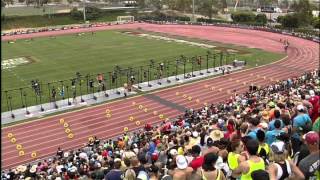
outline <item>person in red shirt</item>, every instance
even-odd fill
[[[189,166],[193,168],[194,172],[195,171],[202,166],[202,165],[204,161],[204,157],[202,156],[200,156],[201,150],[200,146],[196,145],[195,144],[192,148],[192,156],[195,158],[190,162]]]
[[[313,108],[311,111],[310,116],[313,123],[315,122],[315,121],[319,116],[319,111],[320,105],[319,107],[320,102],[320,99],[318,95],[315,95],[315,92],[312,90],[310,90],[309,93],[311,97],[310,96],[309,102],[312,104]]]

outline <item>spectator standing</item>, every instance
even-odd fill
[[[275,141],[276,141],[276,138],[279,134],[280,136],[280,133],[284,132],[281,128],[281,124],[280,120],[275,120],[275,124],[274,122],[275,129],[271,131],[267,131],[266,136],[266,143],[270,145]]]
[[[212,153],[209,153],[204,156],[204,160],[201,171],[202,179],[203,180],[224,180],[226,179],[222,171],[215,168],[216,162],[218,160],[218,156],[216,154]]]
[[[303,174],[299,169],[291,160],[287,160],[287,156],[288,152],[286,149],[285,144],[283,141],[278,141],[271,144],[271,152],[270,159],[273,163],[270,164],[268,170],[270,177],[271,180],[283,180],[290,177],[295,177],[295,179],[299,180],[299,179],[303,180],[304,179],[304,175]]]
[[[251,173],[258,170],[265,170],[265,164],[262,158],[261,158],[257,156],[257,152],[259,147],[259,144],[257,140],[253,139],[249,139],[246,143],[246,148],[249,154],[249,156],[248,160],[245,161],[240,163],[239,167],[233,171],[233,177],[235,177],[236,178],[241,176],[241,180],[252,180]]]
[[[310,154],[306,157],[300,161],[299,166],[300,170],[302,171],[306,179],[310,179],[311,180],[320,178],[320,160],[319,139],[319,135],[317,132],[311,131],[304,135],[304,140],[305,140],[310,152]]]

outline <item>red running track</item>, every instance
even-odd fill
[[[254,84],[259,86],[263,86],[282,79],[300,75],[305,71],[313,70],[319,67],[319,44],[306,40],[284,35],[252,30],[248,30],[207,26],[165,25],[141,24],[124,25],[100,27],[84,29],[68,30],[53,32],[47,32],[3,37],[4,40],[56,35],[109,29],[140,28],[150,31],[162,32],[167,33],[210,40],[262,49],[274,52],[283,52],[283,45],[278,41],[287,37],[290,43],[290,47],[287,53],[288,57],[275,63],[252,69],[238,72],[173,88],[167,89],[153,93],[167,100],[184,106],[188,108],[199,108],[205,103],[216,103],[224,101],[231,96],[232,90],[236,89],[239,94],[245,92],[250,84]],[[20,164],[26,163],[36,159],[50,156],[55,154],[57,147],[61,147],[64,149],[69,149],[81,147],[88,139],[88,137],[96,135],[98,138],[105,139],[119,135],[123,133],[125,127],[134,130],[140,128],[145,122],[156,123],[162,121],[159,117],[154,115],[152,111],[158,111],[158,114],[162,114],[166,117],[173,118],[182,113],[170,108],[142,96],[138,96],[131,98],[117,101],[51,117],[5,128],[2,128],[2,165],[4,169],[14,167]],[[74,134],[74,139],[69,139],[64,131],[64,126],[58,123],[61,118],[68,122],[71,130]],[[19,157],[15,144],[21,144],[25,152],[24,156]],[[6,135],[10,132],[14,134],[17,141],[14,145]],[[112,118],[106,118],[106,109],[111,109]],[[138,105],[142,105],[148,109],[147,113],[139,109]],[[135,120],[141,121],[141,126],[136,126]],[[37,154],[36,158],[30,156],[34,150]],[[185,98],[184,99],[183,95],[192,97],[191,101]],[[134,121],[129,120],[130,115],[134,117]],[[180,95],[175,95],[177,91]],[[136,105],[131,105],[134,101]]]

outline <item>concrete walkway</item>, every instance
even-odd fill
[[[72,109],[84,107],[96,104],[105,102],[116,99],[123,98],[124,96],[124,88],[118,88],[116,89],[108,90],[105,92],[93,93],[95,94],[82,95],[83,102],[81,102],[81,96],[76,97],[75,102],[71,97],[68,104],[68,99],[62,100],[56,102],[46,103],[41,105],[31,106],[30,107],[13,110],[12,112],[3,112],[1,115],[1,124],[3,125],[28,119],[33,118],[40,118],[47,115],[64,111],[71,111]],[[222,74],[222,70],[218,66],[215,70],[214,68],[209,69],[210,73],[207,73],[207,69],[201,70],[201,75],[199,70],[194,72],[195,77],[184,78],[183,74],[176,76],[172,76],[168,78],[164,78],[159,80],[155,80],[138,84],[133,85],[133,87],[142,92],[146,92],[151,91],[170,86],[177,85],[184,83],[201,79],[216,75]],[[223,66],[225,69],[229,68],[229,72],[242,69],[243,67]],[[137,91],[128,92],[128,96],[132,96],[138,93]],[[12,119],[12,113],[15,116]],[[43,111],[40,111],[42,107]],[[28,110],[29,114],[26,114]],[[119,90],[120,94],[117,93]],[[108,96],[105,95],[108,94]]]

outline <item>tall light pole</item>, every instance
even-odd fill
[[[192,21],[195,22],[195,13],[194,4],[194,0],[192,0],[192,8],[193,8],[192,12],[193,10],[192,15]]]
[[[86,0],[83,0],[83,15],[84,21],[86,24],[86,15],[85,8]]]

